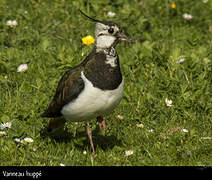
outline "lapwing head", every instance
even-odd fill
[[[124,32],[121,26],[118,24],[111,21],[102,21],[94,19],[88,16],[80,10],[81,13],[90,20],[96,23],[95,30],[95,44],[97,49],[104,49],[114,47],[120,42],[123,41],[127,41],[132,43],[136,42],[124,34]]]

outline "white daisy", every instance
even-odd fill
[[[167,97],[165,100],[166,106],[171,107],[169,106],[174,106],[172,104],[172,100],[169,100]]]
[[[32,143],[34,140],[31,138],[26,137],[25,139],[24,137],[24,141],[28,143]]]
[[[133,154],[134,153],[133,150],[126,150],[125,152],[125,156],[129,156]]]
[[[118,115],[115,117],[119,120],[123,120],[125,118],[123,116],[119,115]]]
[[[14,138],[14,141],[18,143],[24,143],[24,140],[22,140],[18,138]]]
[[[60,162],[60,166],[65,166],[65,164],[61,163]]]
[[[185,13],[184,15],[183,13],[183,18],[187,20],[190,20],[194,17],[192,15]]]
[[[7,132],[5,131],[0,131],[0,135],[7,135]]]
[[[83,153],[85,155],[88,153],[84,150]]]
[[[8,20],[6,24],[11,27],[13,27],[17,25],[17,21],[15,20]]]
[[[138,126],[136,127],[142,128],[145,126],[141,123],[140,123],[136,125]]]
[[[182,131],[183,132],[187,133],[188,131],[188,130],[183,128]]]
[[[187,60],[184,58],[179,59],[181,60],[176,61],[176,63],[182,63]]]
[[[148,132],[153,132],[154,130],[153,129],[149,129]]]
[[[212,137],[202,137],[199,139],[206,140],[211,140],[212,138]]]
[[[28,65],[26,64],[22,64],[17,68],[17,72],[24,72],[28,69]]]
[[[6,129],[4,128],[10,129],[12,124],[11,122],[6,122],[8,123],[1,123],[0,126],[1,129]]]
[[[107,13],[108,18],[109,17],[113,17],[117,14],[115,12],[109,11]]]
[[[207,0],[202,0],[203,3],[207,3],[209,1]]]

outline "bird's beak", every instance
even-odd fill
[[[123,33],[120,33],[118,36],[119,40],[122,41],[127,41],[131,43],[135,43],[135,40],[132,39],[127,36]]]

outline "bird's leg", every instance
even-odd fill
[[[104,120],[102,116],[99,116],[98,115],[97,120],[99,124],[99,129],[101,129],[103,125],[103,128],[105,131],[107,128]]]
[[[92,150],[92,156],[94,157],[95,150],[94,147],[92,137],[92,133],[89,128],[87,122],[85,125],[86,129],[89,139]]]

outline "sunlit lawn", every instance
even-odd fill
[[[106,0],[102,1],[34,0],[1,0],[0,7],[0,123],[11,122],[11,128],[2,128],[0,138],[0,165],[4,166],[11,165],[25,166],[24,165],[58,166],[62,163],[67,166],[80,165],[119,165],[123,166],[148,165],[157,165],[212,166],[212,160],[212,74],[212,0],[207,2],[187,0],[176,0],[174,5],[171,1],[157,0],[120,0],[114,1]],[[98,132],[98,125],[94,119],[88,124],[93,131],[93,136],[96,152],[94,161],[91,157],[91,148],[84,127],[84,123],[71,123],[67,125],[65,134],[57,139],[48,137],[44,138],[40,136],[40,130],[47,125],[48,120],[39,117],[54,95],[59,79],[65,71],[81,62],[92,49],[94,45],[84,45],[81,39],[87,35],[94,35],[93,31],[95,24],[85,18],[79,13],[78,8],[90,16],[102,20],[110,20],[119,23],[130,37],[136,40],[136,44],[121,43],[116,47],[120,60],[122,73],[125,80],[125,88],[124,97],[118,108],[109,116],[105,118],[108,129],[104,132]],[[20,64],[27,64],[27,68],[17,72]],[[115,17],[107,17],[108,11],[115,12]],[[25,137],[33,138],[27,142],[23,141]],[[76,137],[73,136],[74,129],[77,125]],[[172,101],[167,105],[165,101],[166,98]],[[11,24],[7,24],[9,20],[17,20]],[[185,13],[192,16],[185,18]],[[17,137],[21,142],[15,141]]]

